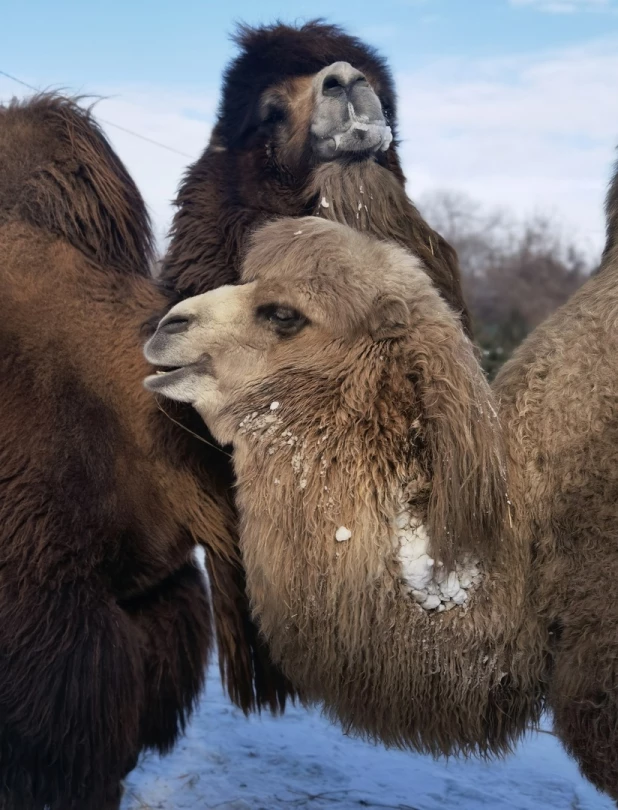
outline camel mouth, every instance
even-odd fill
[[[350,157],[369,158],[380,152],[386,151],[392,142],[392,133],[390,127],[383,122],[364,122],[354,121],[347,129],[329,134],[325,136],[314,138],[314,152],[319,159],[323,161],[333,160],[341,157],[346,158]]]
[[[165,374],[179,370],[185,367],[180,365],[161,365],[155,372],[156,375],[160,375]]]
[[[170,387],[191,378],[208,376],[209,377],[214,377],[211,359],[207,355],[195,362],[180,366],[162,365],[157,364],[157,367],[154,373],[146,377],[144,381],[144,387],[148,390],[154,393],[161,393],[165,394]]]
[[[191,366],[181,366],[177,367],[165,367],[156,370],[154,374],[147,376],[144,381],[145,388],[155,393],[162,393],[164,389],[172,383],[180,381],[185,376],[187,372],[191,373]]]

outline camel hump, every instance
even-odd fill
[[[605,250],[605,256],[608,256],[618,245],[618,161],[615,167],[613,179],[610,182],[606,203],[606,220],[607,238]]]
[[[79,106],[79,100],[45,92],[23,101],[15,99],[6,106],[0,105],[0,224],[18,220],[49,231],[65,239],[97,264],[112,267],[122,272],[149,275],[153,249],[153,240],[149,217],[142,196],[89,109]]]

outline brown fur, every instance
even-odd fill
[[[471,328],[461,289],[456,252],[426,223],[406,195],[396,139],[384,154],[351,164],[334,161],[316,166],[312,161],[308,144],[312,105],[310,79],[323,68],[337,61],[347,61],[366,75],[380,99],[388,122],[396,133],[396,109],[393,82],[385,61],[366,45],[333,26],[314,21],[296,29],[280,24],[259,29],[241,28],[237,40],[242,51],[225,73],[219,116],[206,152],[188,171],[179,191],[169,251],[164,263],[162,279],[181,299],[238,280],[249,234],[257,227],[276,216],[302,216],[315,213],[393,240],[420,256],[440,293],[456,312],[461,313],[467,331]],[[264,122],[259,114],[266,102],[277,105],[278,119]],[[324,196],[331,203],[328,210],[318,205]]]
[[[491,417],[492,401],[467,340],[426,279],[417,261],[337,226],[306,220],[278,222],[259,231],[245,264],[244,287],[183,302],[173,311],[193,317],[185,337],[164,338],[179,364],[191,345],[210,356],[209,372],[191,382],[195,405],[220,441],[233,442],[241,525],[241,543],[254,612],[275,656],[293,681],[347,728],[384,742],[434,753],[503,753],[550,706],[559,738],[594,785],[618,799],[618,612],[614,597],[618,575],[618,423],[615,360],[618,349],[618,259],[610,251],[604,267],[563,308],[533,333],[497,378],[494,389],[502,431]],[[389,530],[402,490],[412,513],[421,514],[430,531],[432,557],[457,560],[472,549],[480,558],[485,578],[466,606],[441,614],[427,614],[403,591]],[[294,308],[307,318],[304,328],[287,334],[263,316],[279,307]],[[351,539],[340,544],[334,539],[338,525],[351,529]],[[458,512],[456,535],[450,536],[448,512]],[[235,323],[223,330],[219,320],[234,309]],[[510,510],[505,511],[504,465],[507,473]],[[452,478],[452,489],[438,494]]]
[[[196,543],[204,544],[213,584],[213,599],[222,666],[228,672],[236,700],[247,710],[257,704],[279,708],[287,687],[271,666],[247,618],[242,573],[238,565],[227,465],[219,450],[206,448],[171,423],[139,384],[148,367],[141,354],[141,324],[168,303],[148,278],[151,240],[144,202],[91,116],[71,100],[45,95],[0,108],[0,294],[4,309],[0,327],[0,659],[0,806],[17,810],[95,810],[118,803],[119,782],[145,747],[169,750],[180,732],[198,695],[212,644],[211,610],[202,577],[190,558]]]
[[[152,257],[152,238],[146,210],[125,168],[89,116],[72,116],[74,102],[58,97],[54,104],[45,104],[46,96],[32,99],[39,115],[33,116],[30,108],[14,103],[5,112],[0,138],[1,173],[0,178],[0,223],[17,220],[42,228],[67,240],[85,255],[103,265],[134,274],[149,275],[148,265]],[[19,160],[14,160],[15,142],[20,142]],[[64,159],[58,164],[59,152]],[[71,126],[66,125],[70,116]]]

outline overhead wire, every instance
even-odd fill
[[[115,128],[142,140],[169,151],[189,159],[196,157],[149,137],[130,129],[98,116],[98,120],[107,125]],[[41,92],[40,89],[12,75],[5,71],[0,70],[0,75],[4,76],[9,79],[35,92]]]

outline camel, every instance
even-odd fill
[[[170,310],[146,345],[145,356],[160,369],[144,383],[154,393],[194,406],[218,441],[233,446],[242,552],[254,614],[277,662],[308,699],[323,702],[329,715],[346,729],[381,742],[433,754],[505,754],[548,705],[553,710],[556,732],[591,782],[618,799],[618,610],[610,597],[617,574],[616,380],[611,359],[618,346],[618,255],[614,243],[603,270],[530,337],[489,390],[461,324],[435,290],[420,260],[397,246],[316,218],[282,219],[257,231],[245,261],[240,286],[226,286],[181,302]]]
[[[470,318],[463,298],[457,254],[440,235],[430,228],[408,197],[398,152],[395,88],[386,62],[375,50],[336,26],[316,21],[295,28],[281,24],[257,28],[241,25],[235,38],[241,51],[224,73],[218,116],[205,152],[185,175],[177,197],[169,251],[164,259],[161,278],[176,301],[238,280],[249,236],[256,227],[276,217],[314,214],[398,242],[421,257],[434,284],[470,330]]]
[[[600,269],[562,308],[535,330],[497,376],[493,388],[498,399],[511,470],[511,496],[515,504],[515,523],[520,543],[530,542],[534,559],[529,585],[533,605],[542,620],[545,648],[551,669],[545,697],[553,715],[555,731],[588,779],[618,802],[618,607],[612,599],[618,577],[618,380],[613,359],[618,345],[618,166],[607,197],[607,240]]]
[[[296,28],[280,24],[260,28],[240,27],[236,39],[240,52],[224,73],[218,116],[205,152],[187,171],[178,193],[169,249],[163,261],[160,281],[171,302],[238,281],[249,240],[254,229],[282,215],[296,217],[313,214],[398,243],[421,257],[437,289],[461,319],[468,334],[472,333],[469,314],[463,298],[457,255],[447,242],[429,227],[407,195],[398,150],[396,104],[393,80],[386,62],[376,51],[336,26],[314,21]],[[190,408],[174,413],[177,420],[210,443],[214,440]],[[240,664],[231,668],[230,690],[248,691]],[[241,662],[250,657],[239,640],[236,650]],[[244,613],[239,617],[231,616],[235,624],[247,623]]]
[[[407,195],[398,149],[395,87],[386,60],[373,49],[336,26],[316,21],[297,27],[279,24],[258,28],[240,26],[236,38],[240,51],[225,71],[217,118],[205,153],[187,170],[177,196],[169,250],[163,260],[160,281],[172,302],[238,281],[251,232],[265,223],[282,215],[296,217],[313,214],[398,243],[421,257],[438,291],[461,318],[468,335],[473,331],[463,296],[457,254],[425,221]],[[175,413],[177,420],[210,443],[214,439],[189,408]],[[246,691],[240,666],[234,666],[239,689]]]
[[[169,750],[183,729],[199,693],[213,644],[213,611],[222,666],[234,700],[247,711],[263,706],[279,711],[291,687],[272,665],[249,617],[230,494],[229,458],[176,427],[140,385],[149,368],[142,357],[143,325],[170,305],[150,277],[152,239],[145,205],[136,188],[91,115],[70,98],[42,95],[0,108],[0,287],[4,308],[1,327],[0,520],[0,807],[4,810],[111,810],[119,804],[122,780],[143,749]],[[210,594],[193,556],[196,543],[204,547],[211,584]]]

